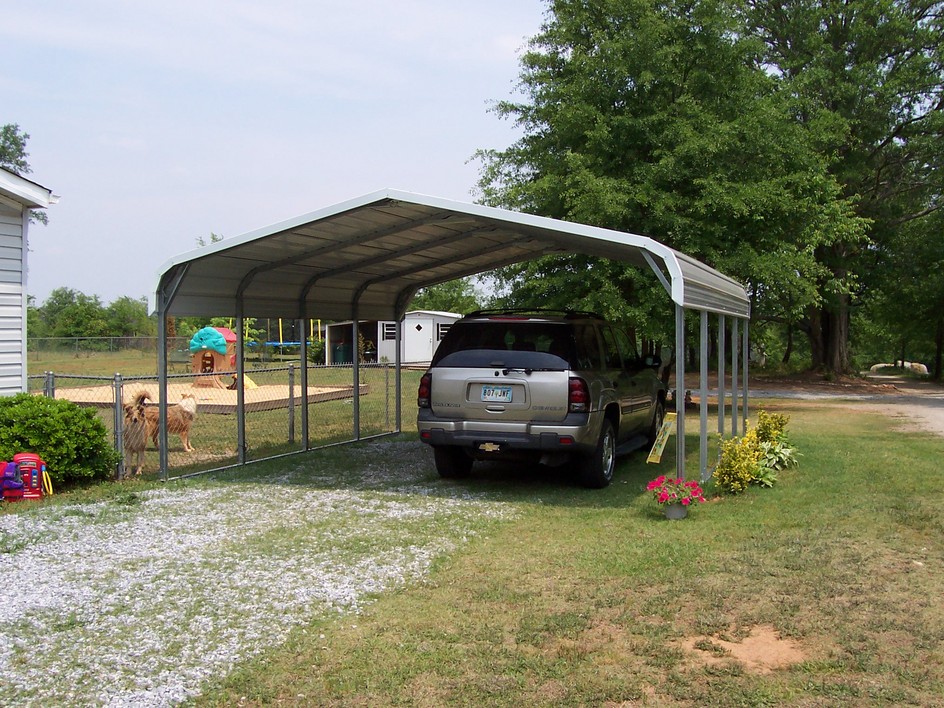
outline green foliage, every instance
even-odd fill
[[[778,478],[776,468],[767,465],[765,458],[762,457],[754,479],[750,482],[759,486],[767,488],[773,487]],[[761,443],[762,452],[767,444],[768,443]]]
[[[798,465],[797,452],[788,442],[787,429],[789,418],[786,414],[770,413],[764,410],[759,410],[756,431],[761,454],[759,472],[755,482],[762,486],[771,487],[777,478],[775,472]]]
[[[944,297],[944,214],[938,212],[924,219],[912,221],[902,227],[890,240],[890,244],[875,254],[874,277],[871,289],[864,295],[864,309],[857,313],[854,354],[861,370],[876,363],[900,360],[925,362],[936,378],[941,378],[944,343],[944,311],[939,307]]]
[[[753,481],[757,478],[760,466],[761,452],[756,429],[750,428],[742,438],[732,438],[720,441],[721,458],[714,472],[715,483],[721,491],[730,494],[738,494],[744,492]]]
[[[777,413],[770,413],[763,409],[758,412],[756,430],[757,437],[759,442],[775,443],[784,440],[786,436],[786,428],[789,422],[789,416]]]
[[[31,169],[27,160],[26,144],[30,137],[29,133],[21,132],[19,124],[7,124],[0,127],[0,167],[19,175],[25,175],[30,173]]]
[[[21,131],[18,124],[7,124],[0,127],[0,167],[21,176],[30,174],[32,170],[27,160],[29,155],[26,151],[26,145],[31,135]],[[30,215],[30,221],[48,224],[48,216],[44,210],[31,210]]]
[[[409,306],[411,310],[427,310],[451,312],[464,314],[480,308],[479,300],[470,278],[459,279],[423,288],[416,294]]]
[[[307,357],[309,361],[314,364],[324,364],[325,360],[326,340],[322,339],[311,341],[307,349]]]
[[[723,491],[733,494],[742,493],[751,484],[771,488],[778,480],[777,472],[798,464],[796,450],[788,444],[786,428],[789,422],[789,415],[759,410],[757,427],[749,427],[745,436],[721,441],[721,458],[714,474],[717,485]]]
[[[70,401],[53,399],[22,393],[15,396],[0,399],[0,459],[11,460],[14,454],[21,452],[35,452],[43,458],[53,482],[57,485],[110,478],[114,473],[119,456],[109,442],[107,431],[94,410],[80,407]]]
[[[776,481],[776,476],[771,472],[782,470],[792,466],[798,466],[797,451],[783,440],[775,442],[761,441],[760,446],[762,455],[760,461],[761,473],[770,473],[772,480],[769,485],[759,474],[757,482],[763,486],[772,486],[772,481]]]
[[[484,203],[651,236],[698,258],[750,285],[754,318],[808,334],[811,363],[838,372],[849,368],[849,315],[876,278],[875,262],[900,246],[892,237],[911,222],[922,223],[940,206],[943,127],[939,109],[944,28],[926,3],[915,0],[864,0],[857,2],[689,2],[552,3],[544,25],[521,58],[521,102],[499,101],[495,112],[522,127],[523,136],[505,151],[479,151],[483,166],[479,185]],[[585,257],[571,255],[502,270],[509,299],[543,303],[542,290],[558,299],[601,300],[603,308],[625,311],[639,303],[656,300],[657,285],[651,281],[638,290],[624,290],[619,266],[597,280],[582,274],[607,269]],[[892,299],[898,283],[890,278]]]
[[[125,296],[112,302],[105,310],[105,322],[108,336],[132,337],[137,336],[156,336],[156,320],[148,316],[146,298],[137,299]]]
[[[109,336],[108,319],[105,309],[97,296],[89,296],[69,288],[61,287],[52,291],[41,307],[35,310],[41,321],[41,328],[45,336],[56,337],[96,337]]]

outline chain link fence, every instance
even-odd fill
[[[256,359],[245,370],[244,394],[246,461],[261,460],[307,449],[302,426],[302,406],[308,405],[308,449],[355,440],[396,431],[396,370],[392,364],[366,364],[359,367],[359,429],[354,429],[354,371],[350,365],[333,366],[309,365],[307,397],[301,390],[301,362],[271,367]],[[168,476],[179,477],[239,463],[236,377],[230,372],[203,374],[189,372],[192,362],[188,351],[186,361],[169,359],[168,403],[171,408],[191,395],[196,403],[196,416],[174,416],[183,422],[192,450],[186,450],[178,426],[168,424]],[[156,411],[160,389],[158,375],[132,375],[94,376],[48,371],[28,377],[30,392],[48,397],[67,399],[79,405],[95,409],[111,435],[116,449],[124,455],[124,403],[130,403],[140,391],[147,393],[148,405]],[[144,474],[159,473],[159,449],[149,434],[144,449]],[[413,403],[420,372],[403,370],[402,399]],[[127,344],[127,338],[109,338]],[[116,477],[124,472],[120,465]]]

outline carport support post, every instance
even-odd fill
[[[237,410],[237,424],[238,464],[245,464],[247,460],[247,451],[245,417],[244,374],[244,340],[243,335],[244,331],[242,298],[238,298],[237,302],[236,315],[237,338],[236,342]]]
[[[742,409],[743,419],[743,430],[747,433],[748,407],[748,385],[749,373],[748,369],[749,357],[748,343],[749,345],[748,332],[749,319],[744,319],[742,330],[743,341],[742,345],[743,367],[743,384],[742,388],[743,392],[743,405]]]
[[[708,416],[708,313],[705,309],[700,312],[700,446],[699,464],[700,478],[703,483],[707,478],[708,443],[707,438]]]
[[[732,407],[731,412],[732,436],[737,438],[738,432],[738,330],[738,322],[737,318],[732,318],[732,336],[731,340],[732,344],[731,360],[732,366]]]
[[[295,439],[295,396],[294,392],[295,378],[295,362],[289,362],[288,381],[288,441],[290,445],[294,445]]]
[[[718,370],[717,374],[718,396],[718,432],[720,436],[724,436],[726,408],[725,397],[726,384],[725,379],[726,335],[726,323],[724,315],[719,315],[718,330],[718,353],[717,366]]]
[[[402,432],[402,377],[401,373],[402,363],[401,349],[402,343],[402,332],[403,316],[398,316],[395,321],[395,421],[396,433]]]
[[[353,304],[353,320],[352,329],[353,333],[352,350],[353,390],[353,426],[354,440],[360,440],[360,413],[359,380],[360,376],[359,367],[359,330],[358,315],[359,315],[357,303]]]
[[[306,318],[302,317],[298,322],[299,330],[302,334],[301,339],[300,351],[301,363],[300,377],[301,397],[301,432],[303,439],[303,451],[309,451],[309,427],[308,404],[308,342],[306,332]]]
[[[676,380],[675,403],[677,418],[677,450],[676,454],[677,460],[677,477],[685,478],[685,409],[684,405],[685,377],[685,329],[684,308],[680,305],[676,305]]]
[[[158,290],[157,322],[158,342],[158,369],[159,427],[158,431],[159,447],[159,464],[162,480],[167,482],[169,474],[169,465],[167,421],[168,394],[167,349],[167,310],[169,306],[169,301],[163,290]]]

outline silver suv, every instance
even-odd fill
[[[528,310],[475,311],[451,326],[418,387],[418,428],[421,440],[432,446],[438,473],[445,478],[468,475],[476,459],[524,459],[554,466],[573,463],[579,480],[586,487],[603,488],[612,480],[616,457],[653,442],[665,414],[665,387],[656,374],[661,363],[658,357],[640,358],[625,333],[593,313]]]

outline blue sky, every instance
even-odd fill
[[[472,202],[479,165],[469,160],[478,148],[506,148],[517,136],[514,127],[488,110],[493,101],[514,98],[521,50],[541,26],[546,3],[540,0],[403,0],[399,2],[302,0],[148,0],[33,0],[5,4],[0,31],[0,123],[18,123],[29,135],[30,177],[62,197],[49,211],[50,224],[31,226],[28,291],[41,303],[55,287],[69,287],[108,302],[125,295],[141,298],[153,288],[158,268],[171,257],[194,248],[212,232],[230,237],[386,187]]]

